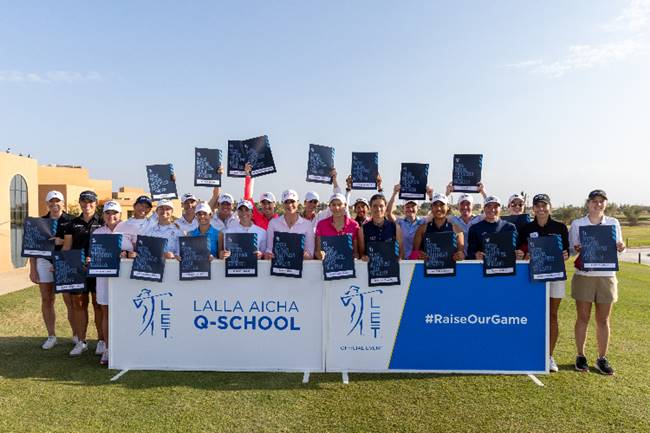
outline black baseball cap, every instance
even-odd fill
[[[80,201],[97,202],[97,195],[94,191],[88,190],[87,190],[80,193],[79,200]]]
[[[136,204],[144,203],[152,207],[153,204],[151,199],[146,195],[141,195],[143,196],[139,196],[135,201],[135,205]]]
[[[538,194],[533,197],[533,205],[534,205],[540,202],[551,205],[551,202],[549,197],[547,194],[541,193],[542,194]]]
[[[592,191],[591,191],[588,196],[588,199],[591,200],[599,196],[606,200],[608,200],[607,195],[605,191],[601,189],[597,189]]]

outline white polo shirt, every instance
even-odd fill
[[[579,231],[579,227],[593,225],[611,225],[615,226],[616,238],[616,242],[623,242],[621,227],[619,222],[616,218],[610,217],[605,215],[600,223],[596,224],[592,223],[587,216],[572,221],[569,232],[569,237],[570,251],[572,255],[577,254],[574,247],[580,244]],[[576,269],[575,273],[579,275],[590,277],[612,277],[616,275],[616,271],[584,271]]]
[[[216,229],[220,231],[224,231],[230,227],[233,223],[238,223],[238,217],[234,211],[229,218],[225,222],[218,217],[218,213],[214,214],[211,220],[211,225]]]
[[[293,226],[289,227],[284,216],[280,216],[270,221],[267,231],[267,247],[266,252],[272,252],[273,248],[274,232],[284,232],[302,234],[305,236],[305,251],[308,252],[313,258],[314,250],[314,242],[315,237],[314,228],[311,221],[299,216],[297,220]]]
[[[187,234],[188,233],[198,227],[198,221],[196,217],[197,216],[195,216],[191,223],[186,220],[184,215],[182,215],[182,216],[176,219],[175,222],[183,232]]]
[[[267,238],[267,234],[265,230],[254,224],[249,227],[245,227],[240,224],[239,221],[234,221],[222,232],[227,233],[253,233],[257,234],[258,244],[258,251],[262,252],[266,251]]]

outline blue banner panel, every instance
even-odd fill
[[[517,275],[495,278],[483,278],[481,265],[458,266],[456,277],[425,278],[423,269],[416,269],[410,285],[389,366],[390,369],[470,372],[531,373],[547,371],[547,310],[546,283],[530,282],[528,274],[527,264],[517,264]]]

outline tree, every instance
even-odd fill
[[[629,225],[634,226],[638,225],[639,221],[639,217],[642,211],[643,210],[641,206],[633,205],[623,205],[619,207],[625,216]]]

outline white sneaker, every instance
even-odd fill
[[[79,341],[78,337],[75,335],[74,334],[71,340],[74,347],[74,345],[76,345]]]
[[[106,349],[103,353],[100,360],[100,365],[107,365],[109,360],[108,353],[109,355],[108,349]]]
[[[559,372],[559,368],[557,364],[552,356],[550,356],[549,363],[549,371],[552,372]]]
[[[83,342],[84,341],[79,341],[70,352],[69,355],[72,356],[80,356],[83,352],[87,350],[87,343]]]
[[[105,352],[106,348],[105,342],[103,340],[99,340],[97,343],[95,353],[97,355],[101,355]]]
[[[46,341],[41,345],[42,349],[47,350],[48,350],[54,347],[57,343],[57,337],[55,336],[49,336]]]

